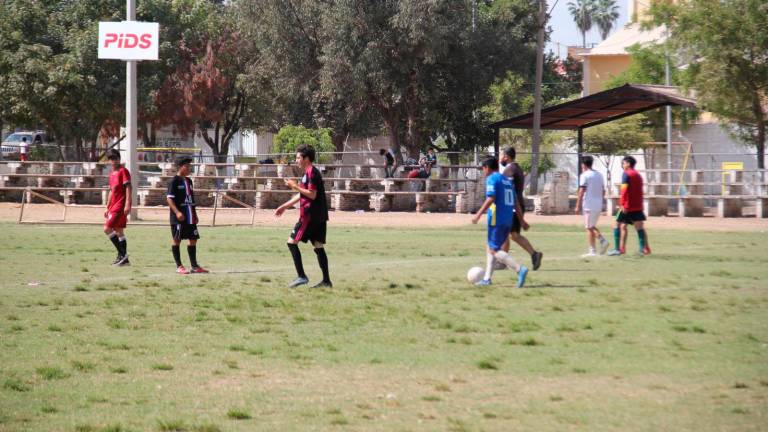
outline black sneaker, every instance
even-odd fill
[[[333,287],[332,282],[328,281],[322,281],[313,286],[310,288],[331,288]]]
[[[124,263],[128,262],[128,254],[125,255],[120,257],[119,257],[114,264],[115,265],[120,266],[127,265]],[[130,264],[129,262],[128,265]]]
[[[538,270],[541,264],[543,256],[543,252],[536,251],[531,255],[532,261],[533,270],[535,271]]]
[[[127,255],[124,260],[116,265],[121,267],[125,266],[130,266],[131,264],[127,257]]]

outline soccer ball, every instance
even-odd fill
[[[473,284],[479,282],[483,279],[485,272],[483,268],[476,266],[469,269],[467,275],[467,280]]]

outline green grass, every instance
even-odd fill
[[[464,280],[467,268],[484,263],[483,228],[392,230],[330,226],[327,249],[335,288],[320,290],[284,288],[295,276],[285,242],[286,228],[202,228],[197,258],[213,274],[182,277],[174,274],[166,227],[128,227],[132,268],[111,268],[114,251],[98,227],[0,225],[0,431],[70,431],[433,430],[438,431],[559,430],[762,430],[768,417],[768,265],[766,232],[738,233],[648,231],[654,255],[581,260],[585,245],[581,228],[534,226],[528,238],[545,253],[542,270],[530,273],[526,289],[515,289],[511,271],[496,272],[493,286],[477,290]],[[313,284],[319,277],[315,255],[302,244],[304,263]],[[528,265],[530,260],[514,247],[511,255]]]

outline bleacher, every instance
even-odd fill
[[[475,166],[457,165],[433,168],[429,179],[405,179],[404,171],[415,167],[398,167],[398,177],[384,179],[382,167],[370,165],[330,164],[315,164],[323,174],[329,206],[334,210],[365,211],[467,212],[479,206],[483,199],[484,189],[477,181],[482,175]],[[7,201],[35,202],[57,200],[66,205],[106,205],[110,164],[86,162],[0,162],[0,199]],[[287,200],[292,192],[284,184],[285,179],[299,177],[298,167],[291,165],[248,163],[212,164],[193,164],[193,173],[190,177],[195,185],[196,199],[201,207],[237,207],[261,209],[274,209]],[[152,163],[142,162],[140,166],[137,191],[139,207],[165,206],[167,182],[175,175],[176,169],[172,163]]]
[[[650,216],[670,216],[669,210],[676,207],[678,217],[700,217],[705,215],[707,208],[715,209],[715,217],[743,217],[745,208],[752,204],[756,218],[768,218],[768,170],[704,170],[648,169],[641,172],[644,177],[644,212]],[[620,189],[620,183],[614,183],[611,188],[611,192],[607,197],[607,212],[612,215],[617,208]]]
[[[323,174],[330,209],[345,211],[365,211],[468,212],[477,209],[485,197],[481,171],[474,165],[451,165],[434,167],[428,179],[407,179],[404,172],[416,167],[398,167],[396,178],[383,178],[384,167],[373,165],[335,164],[315,164]],[[754,214],[760,218],[768,218],[768,170],[677,170],[649,169],[643,171],[646,215],[653,216],[671,215],[675,208],[679,217],[700,217],[713,210],[717,217],[742,217],[746,208],[754,208]],[[108,195],[109,164],[89,162],[0,162],[0,200],[26,203],[53,202],[68,205],[105,205]],[[284,184],[285,179],[299,177],[298,167],[292,165],[249,163],[212,164],[192,164],[197,203],[202,207],[226,207],[260,209],[275,209],[293,193]],[[137,190],[139,207],[166,206],[166,186],[177,170],[173,164],[141,162]],[[618,203],[619,184],[614,183],[607,197],[607,211],[612,215]],[[532,199],[542,201],[546,192]]]

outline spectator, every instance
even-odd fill
[[[383,149],[380,149],[379,152],[380,155],[385,157],[385,164],[384,166],[385,178],[389,178],[394,177],[397,167],[397,161],[395,153],[392,149],[387,150]]]
[[[425,157],[425,165],[426,171],[428,176],[431,175],[431,171],[432,167],[437,165],[437,157],[433,148],[429,148]]]
[[[24,162],[28,161],[28,157],[27,155],[29,147],[29,145],[26,137],[22,137],[22,140],[20,146],[20,161]]]

